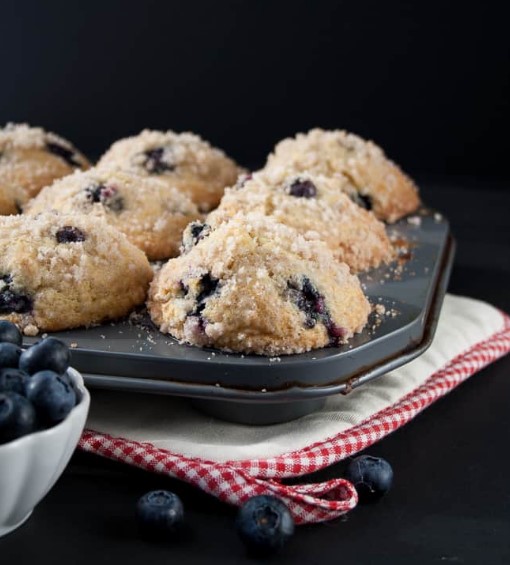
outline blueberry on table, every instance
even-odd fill
[[[378,501],[382,496],[388,492],[391,487],[393,479],[393,471],[391,465],[384,459],[366,455],[362,455],[354,458],[348,465],[343,477],[353,484],[357,491],[360,503],[364,504]]]
[[[50,425],[55,424],[65,419],[76,403],[76,394],[74,389],[65,378],[52,371],[46,370],[35,374],[27,380],[25,388],[26,396],[32,403],[36,410],[39,419],[44,423]]]
[[[28,434],[35,430],[36,426],[36,413],[32,404],[24,397],[13,392],[8,392],[4,393],[0,393],[0,445]]]
[[[236,523],[238,534],[250,553],[257,555],[269,555],[280,550],[294,533],[294,521],[286,505],[279,499],[273,496],[261,495],[249,499],[241,508],[238,514]]]
[[[157,538],[162,538],[169,534],[173,534],[182,523],[184,514],[183,506],[179,497],[175,494],[171,492],[163,490],[155,490],[147,493],[138,500],[135,515],[137,523],[142,533],[148,537]]]
[[[62,341],[49,337],[37,343],[23,352],[19,361],[19,368],[31,375],[37,372],[47,370],[53,371],[59,374],[65,373],[70,364],[70,355],[69,348]]]
[[[25,395],[25,387],[28,376],[26,373],[16,368],[5,368],[0,370],[0,393],[10,392],[14,392],[23,396]]]
[[[16,345],[21,346],[22,342],[22,335],[17,326],[10,322],[4,320],[0,320],[0,343],[8,342]]]
[[[5,342],[7,343],[0,343],[0,369],[5,368],[17,368],[20,358],[22,354],[22,350],[19,346],[12,343]]]

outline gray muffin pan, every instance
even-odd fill
[[[368,327],[345,345],[315,350],[307,353],[270,358],[252,355],[241,355],[183,345],[154,328],[145,313],[127,320],[92,328],[67,331],[51,334],[72,346],[72,365],[83,374],[86,385],[93,387],[145,393],[167,394],[189,397],[198,408],[222,419],[250,424],[267,424],[291,420],[320,408],[328,395],[348,392],[353,388],[404,364],[421,354],[430,344],[435,331],[453,260],[454,246],[447,221],[438,214],[424,210],[409,220],[405,219],[388,228],[395,237],[409,242],[410,253],[397,263],[362,274],[360,278],[371,303],[384,305],[386,314],[372,314]]]

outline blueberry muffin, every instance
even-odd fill
[[[16,214],[20,212],[20,208],[43,188],[55,180],[71,173],[76,169],[85,169],[89,167],[88,160],[66,140],[52,133],[47,132],[40,128],[31,127],[26,124],[9,124],[0,130],[0,215]]]
[[[238,186],[227,190],[218,208],[209,214],[206,220],[207,225],[214,227],[239,212],[257,211],[297,230],[307,239],[321,239],[329,246],[336,259],[349,265],[354,272],[362,271],[392,260],[393,256],[392,246],[385,231],[385,226],[371,213],[354,204],[342,190],[347,181],[345,177],[339,176],[328,178],[323,176],[304,173],[291,173],[281,168],[266,172],[256,173],[245,179],[241,178]],[[198,229],[195,223],[188,228],[183,245],[185,249],[193,239],[192,231]]]
[[[358,279],[350,273],[347,265],[335,261],[328,247],[322,241],[308,241],[293,229],[260,214],[238,215],[197,241],[187,254],[169,260],[156,275],[149,292],[148,309],[155,324],[165,333],[169,333],[180,341],[194,345],[212,347],[228,351],[274,356],[284,354],[300,353],[316,348],[344,343],[366,324],[370,306],[361,289]]]
[[[33,215],[49,210],[55,210],[66,213],[92,214],[102,217],[112,226],[123,232],[131,242],[145,252],[150,260],[161,260],[174,256],[178,253],[183,231],[189,222],[201,217],[196,206],[186,194],[157,178],[143,177],[105,166],[84,172],[77,172],[58,181],[42,190],[23,210],[27,213]]]
[[[81,326],[87,326],[126,315],[134,307],[144,302],[149,283],[153,275],[151,267],[144,253],[130,243],[124,235],[101,219],[91,216],[44,213],[34,217],[20,215],[0,218],[0,319],[5,319],[18,324],[27,335],[35,335],[40,331],[54,331]]]
[[[417,189],[413,182],[391,161],[386,156],[380,147],[353,134],[338,130],[328,131],[314,129],[305,134],[300,133],[293,138],[287,138],[278,143],[266,163],[266,171],[283,166],[299,172],[308,172],[332,177],[342,175],[348,178],[350,182],[344,185],[344,189],[358,205],[372,211],[379,219],[392,223],[417,209],[420,203]]]
[[[111,165],[142,176],[156,177],[188,194],[198,206],[200,210],[206,212],[217,206],[222,196],[225,187],[234,184],[240,171],[237,165],[220,150],[212,146],[198,136],[187,132],[181,133],[144,130],[139,135],[123,139],[114,143],[101,159],[98,166]]]

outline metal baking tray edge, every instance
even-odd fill
[[[425,316],[424,331],[421,340],[413,344],[404,352],[388,358],[357,373],[340,377],[337,382],[332,382],[325,385],[294,385],[274,390],[256,390],[225,386],[158,379],[125,377],[84,373],[85,383],[91,387],[145,393],[165,394],[190,398],[199,409],[222,419],[253,425],[264,425],[288,421],[319,409],[324,403],[327,396],[341,393],[346,394],[353,389],[394,369],[407,363],[422,354],[431,344],[437,325],[453,262],[455,247],[454,239],[448,234],[440,263],[439,272],[432,298]]]

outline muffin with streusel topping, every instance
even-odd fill
[[[272,154],[268,158],[265,169],[270,170],[281,167],[293,170],[298,173],[307,172],[331,177],[340,176],[347,177],[350,182],[344,185],[344,189],[359,206],[372,210],[379,219],[392,223],[416,210],[420,204],[417,188],[409,177],[403,173],[397,165],[387,158],[382,149],[375,144],[351,133],[339,130],[327,131],[318,128],[310,130],[307,134],[299,133],[293,138],[284,139],[277,144]]]
[[[68,141],[55,134],[36,127],[31,127],[26,124],[8,124],[4,128],[0,128],[0,215],[17,214],[28,200],[33,197],[45,186],[49,185],[55,180],[71,173],[77,169],[86,169],[90,166],[88,160]]]
[[[320,239],[328,245],[336,259],[347,264],[355,272],[366,270],[391,261],[394,256],[393,249],[385,230],[385,226],[370,212],[354,204],[342,189],[348,181],[345,177],[327,177],[305,173],[289,172],[282,168],[256,173],[238,183],[236,187],[227,190],[218,208],[209,214],[205,222],[212,228],[239,212],[259,212],[295,229],[307,239]],[[194,229],[192,224],[187,231]]]
[[[65,213],[89,214],[102,217],[112,226],[124,233],[131,242],[145,252],[150,260],[162,260],[174,256],[178,253],[183,230],[189,222],[203,217],[188,195],[160,179],[137,175],[117,169],[104,166],[83,172],[77,172],[58,181],[42,190],[36,198],[29,202],[24,211],[32,216],[50,209]]]
[[[51,213],[42,213],[35,217],[22,215],[0,217],[0,319],[6,319],[19,325],[27,335],[34,335],[41,331],[54,331],[83,326],[88,326],[127,315],[134,307],[144,302],[153,273],[145,254],[129,242],[124,234],[107,224],[103,219],[91,216]]]
[[[348,266],[335,260],[325,243],[315,240],[307,240],[295,230],[261,214],[239,214],[219,226],[197,242],[186,254],[168,261],[156,275],[149,292],[148,307],[152,319],[162,332],[170,334],[185,343],[230,351],[271,356],[304,352],[317,348],[344,343],[366,324],[370,308],[356,276],[350,274]]]
[[[212,146],[197,135],[188,132],[180,133],[169,131],[144,130],[138,135],[122,139],[114,143],[100,159],[98,166],[113,166],[143,176],[156,177],[189,195],[202,212],[206,212],[217,206],[226,187],[234,184],[241,170],[232,159],[226,156],[224,152]]]

